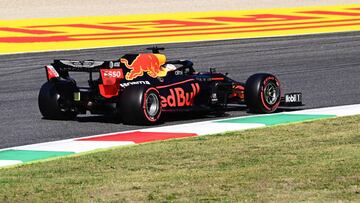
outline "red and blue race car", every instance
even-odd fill
[[[289,93],[282,96],[279,79],[275,75],[264,73],[257,73],[249,77],[245,83],[233,80],[225,74],[219,73],[212,69],[207,72],[197,72],[193,67],[193,62],[186,60],[167,61],[165,55],[158,53],[165,48],[152,47],[152,53],[127,54],[115,61],[100,61],[88,60],[84,61],[70,60],[55,60],[52,64],[45,66],[47,81],[41,87],[38,98],[39,109],[45,119],[73,119],[79,114],[84,114],[88,111],[94,114],[106,114],[110,113],[121,118],[123,123],[130,124],[148,125],[158,123],[160,118],[174,112],[204,112],[217,114],[225,111],[230,103],[245,104],[250,111],[258,113],[272,113],[281,105],[302,105],[302,93]],[[74,79],[70,77],[69,72],[88,72],[89,78],[87,87],[80,87]]]

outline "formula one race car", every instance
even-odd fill
[[[106,114],[110,112],[120,117],[123,123],[130,124],[153,124],[158,122],[161,116],[168,112],[193,112],[198,111],[210,113],[225,112],[229,103],[245,104],[250,111],[258,113],[273,113],[280,104],[289,105],[301,105],[302,93],[291,93],[281,97],[280,81],[273,75],[264,73],[258,73],[249,77],[245,83],[232,80],[225,74],[217,73],[214,68],[207,72],[195,72],[192,61],[184,60],[166,61],[165,55],[158,53],[165,48],[149,48],[153,53],[127,54],[114,61],[100,61],[88,60],[84,61],[66,60],[56,60],[50,65],[45,66],[48,81],[40,89],[38,101],[40,111],[45,119],[73,119],[79,114],[84,114],[88,111],[94,114]],[[89,72],[88,86],[84,87],[79,87],[74,79],[69,76],[69,72]]]

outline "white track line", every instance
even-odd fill
[[[209,122],[193,123],[170,126],[169,126],[150,128],[142,130],[140,131],[147,132],[165,132],[186,133],[195,133],[198,135],[204,135],[222,133],[229,131],[235,131],[261,127],[265,127],[265,125],[263,124],[247,124],[225,123],[218,123],[211,121]]]
[[[0,167],[2,167],[14,165],[19,164],[24,162],[17,160],[0,160]]]
[[[107,148],[118,146],[130,145],[135,143],[131,141],[74,141],[74,139],[70,139],[72,140],[64,140],[52,142],[42,143],[23,146],[15,147],[14,147],[10,149],[19,150],[26,150],[47,151],[69,152],[73,152],[77,153],[89,151],[98,149]]]
[[[360,104],[355,104],[353,105],[338,106],[332,107],[328,107],[315,109],[299,110],[301,111],[288,112],[285,114],[324,114],[340,116],[344,116],[359,115],[360,113]]]

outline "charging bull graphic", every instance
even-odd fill
[[[166,59],[164,55],[158,54],[139,54],[131,64],[128,63],[130,62],[126,59],[122,58],[121,61],[128,69],[132,70],[125,75],[126,80],[132,80],[140,76],[144,76],[143,75],[145,71],[150,77],[155,78],[156,78],[158,74],[161,70],[161,66],[165,63]]]

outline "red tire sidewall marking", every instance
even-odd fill
[[[280,83],[279,81],[276,77],[272,76],[267,76],[263,81],[260,88],[260,93],[261,101],[263,105],[267,110],[271,111],[276,110],[280,103],[281,93]],[[279,88],[279,97],[274,105],[271,106],[266,103],[264,99],[264,89],[270,81],[275,81],[275,83]]]
[[[144,114],[146,118],[149,122],[155,123],[159,119],[162,112],[162,107],[160,103],[160,96],[159,92],[156,88],[150,87],[152,88],[147,89],[144,94],[143,99],[143,108]],[[149,116],[146,110],[146,100],[148,93],[152,90],[156,92],[157,92],[159,101],[159,111],[157,115],[153,118]]]

